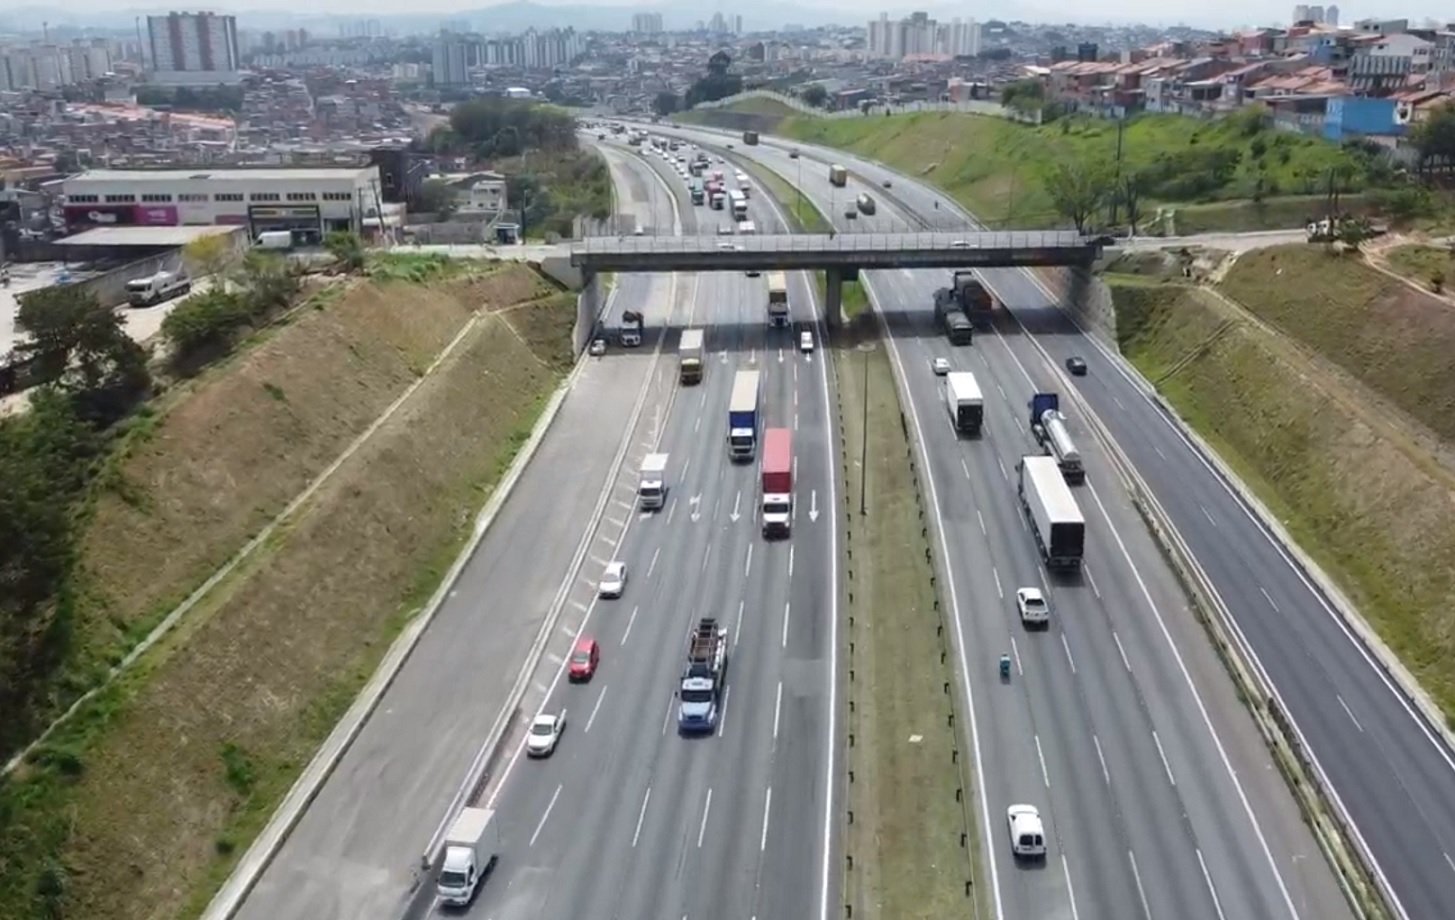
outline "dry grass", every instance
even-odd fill
[[[263,548],[118,685],[88,704],[24,774],[0,793],[0,810],[11,818],[0,830],[0,917],[36,916],[35,883],[48,865],[64,867],[67,878],[66,917],[147,918],[196,913],[266,818],[375,666],[397,630],[431,591],[468,534],[474,514],[524,441],[547,396],[561,378],[560,343],[550,342],[549,329],[569,329],[555,296],[505,314],[486,314],[456,351]],[[468,307],[444,292],[392,290],[383,307],[371,300],[354,309],[417,317],[424,299],[439,296],[453,302],[430,313],[464,315]],[[256,453],[260,464],[285,453],[297,430],[292,414],[282,413],[249,429],[252,441],[274,444]],[[327,353],[345,335],[334,323],[300,322],[279,338],[299,338],[298,354]],[[342,349],[365,367],[382,346],[372,331],[390,325],[377,315],[375,324],[350,327]],[[315,360],[279,385],[310,393],[327,389],[340,366]],[[395,336],[399,360],[428,362],[429,335]],[[374,399],[378,381],[335,389],[337,401]],[[232,372],[244,394],[258,383],[251,355]],[[199,448],[177,437],[152,441],[186,457]],[[193,438],[218,441],[217,429],[187,428]],[[247,505],[253,494],[232,484],[234,500]],[[203,532],[220,545],[222,528],[214,524]],[[238,468],[233,479],[252,483],[258,476]],[[553,346],[538,357],[526,342]],[[396,364],[383,380],[405,380]],[[434,342],[446,337],[447,325],[432,332]]]
[[[1455,309],[1441,299],[1422,294],[1368,266],[1359,258],[1329,254],[1322,247],[1296,245],[1249,252],[1240,257],[1221,284],[1224,292],[1287,335],[1319,353],[1447,441],[1455,440]]]
[[[845,828],[845,854],[854,860],[844,879],[846,900],[857,920],[974,916],[974,904],[966,895],[974,855],[960,845],[969,817],[955,797],[965,781],[951,754],[958,746],[956,730],[949,723],[954,698],[944,693],[945,682],[955,682],[950,666],[939,664],[946,642],[936,633],[942,617],[936,606],[914,477],[889,360],[881,342],[866,358],[870,381],[867,516],[858,517],[862,403],[865,354],[851,349],[835,349],[845,433],[846,490],[849,497],[849,614],[853,619],[844,641],[854,643],[845,665],[856,674],[846,690],[853,707],[845,727],[853,738],[845,766],[855,774],[846,794],[854,822]]]
[[[1455,541],[1451,479],[1425,454],[1394,432],[1377,410],[1281,337],[1266,332],[1214,298],[1170,285],[1155,287],[1115,288],[1124,351],[1151,380],[1176,370],[1158,386],[1180,412],[1209,441],[1351,597],[1369,621],[1449,715],[1455,712]],[[1286,288],[1321,287],[1315,276],[1284,274]],[[1233,321],[1220,337],[1212,333]],[[1324,325],[1306,320],[1303,329]]]
[[[1408,244],[1394,247],[1383,252],[1382,257],[1390,269],[1418,284],[1438,291],[1446,289],[1455,282],[1455,253],[1449,249],[1417,244]]]

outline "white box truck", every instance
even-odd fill
[[[736,372],[730,397],[728,446],[731,458],[736,461],[752,460],[756,454],[759,424],[760,370],[740,370]]]
[[[133,306],[149,306],[188,293],[191,289],[191,282],[185,271],[159,271],[151,276],[130,280],[125,284],[128,303]]]
[[[495,865],[499,854],[499,833],[493,809],[466,807],[457,816],[445,839],[444,858],[437,882],[437,894],[444,903],[454,906],[467,906],[472,902],[484,878]]]
[[[679,346],[679,379],[682,384],[695,384],[702,380],[704,372],[703,352],[704,348],[704,333],[702,329],[687,329],[681,335]]]
[[[1021,504],[1029,520],[1038,550],[1048,568],[1075,570],[1081,567],[1084,542],[1084,519],[1055,459],[1049,456],[1023,456],[1018,466],[1018,492]]]
[[[670,455],[663,453],[653,453],[645,456],[641,465],[638,491],[639,505],[642,509],[651,510],[663,508],[667,489],[665,481],[665,473]]]
[[[293,247],[293,235],[291,231],[265,231],[259,234],[256,240],[256,245],[260,248],[270,250],[287,250]]]
[[[951,372],[946,375],[945,400],[948,412],[955,430],[961,433],[976,434],[980,432],[983,420],[983,394],[972,372]]]

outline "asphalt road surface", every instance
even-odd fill
[[[893,332],[893,350],[905,380],[952,579],[950,587],[974,718],[970,731],[982,779],[981,805],[998,916],[1096,918],[1323,918],[1349,915],[1338,889],[1228,680],[1186,608],[1185,598],[1098,446],[1073,416],[1070,424],[1088,470],[1088,483],[1074,488],[1087,521],[1086,568],[1079,579],[1046,576],[1015,496],[1015,466],[1020,456],[1037,452],[1027,429],[1027,399],[1034,392],[1066,385],[1015,323],[978,337],[974,346],[952,348],[933,326],[932,290],[947,283],[947,272],[884,271],[864,274]],[[845,190],[827,183],[828,156],[805,150],[797,161],[770,144],[735,150],[768,164],[820,205],[842,233],[919,229],[884,194],[882,173],[856,173]],[[980,438],[961,438],[953,431],[942,394],[944,382],[929,370],[933,357],[947,357],[956,369],[973,371],[986,394],[987,424]],[[1016,864],[1006,848],[1005,807],[1020,801],[1040,807],[1052,842],[1050,858],[1041,867]],[[1046,588],[1053,610],[1052,628],[1039,634],[1022,631],[1013,608],[1013,591],[1024,584]],[[844,220],[845,205],[862,192],[878,199],[876,216]],[[993,271],[987,279],[1020,314],[1022,298],[1003,292],[1022,272]],[[995,662],[1002,650],[1014,655],[1015,668],[1009,687],[1000,683]],[[1090,349],[1090,345],[1058,342],[1060,355]],[[907,195],[908,181],[895,176],[893,193]],[[1096,367],[1088,381],[1114,374]],[[1068,322],[1061,337],[1081,338]]]
[[[616,482],[620,467],[641,453],[632,449],[660,420],[649,403],[660,403],[663,394],[650,345],[640,350],[591,361],[579,375],[556,420],[451,593],[376,710],[237,913],[244,920],[392,920],[400,915],[415,868],[506,701],[528,652],[553,606],[561,606],[560,629],[567,630],[582,617],[569,603],[561,603],[581,581],[573,562],[577,551],[589,556],[620,540],[625,528],[619,513],[606,508],[601,496]],[[674,304],[674,278],[621,274],[615,300],[645,309],[648,324],[664,324]],[[627,207],[644,208],[646,182],[626,170],[624,157],[612,162]],[[553,650],[565,654],[570,638],[555,636]]]
[[[819,354],[803,355],[794,347],[803,328],[819,335],[805,277],[790,278],[790,303],[795,323],[787,330],[766,327],[766,279],[725,273],[686,277],[667,339],[670,350],[682,328],[706,329],[705,380],[671,395],[660,435],[647,447],[668,454],[668,501],[661,511],[640,514],[633,505],[634,473],[624,470],[608,512],[630,523],[614,558],[626,562],[630,577],[622,599],[583,599],[584,632],[601,643],[602,665],[590,684],[557,681],[561,662],[547,663],[539,681],[551,690],[542,711],[567,711],[567,727],[556,753],[544,760],[517,756],[491,798],[501,824],[503,857],[468,914],[499,920],[572,916],[659,918],[813,917],[821,911],[826,869],[825,832],[830,789],[830,682],[835,590],[833,444],[830,434],[826,369]],[[725,448],[727,403],[735,371],[755,368],[763,372],[762,425],[793,430],[797,501],[791,538],[768,543],[759,533],[757,463],[732,463]],[[715,736],[683,739],[676,731],[674,694],[692,624],[713,615],[731,632],[725,712]],[[685,182],[650,156],[684,202],[684,230],[710,232],[730,215],[685,203]],[[749,213],[761,228],[777,223],[774,212],[755,199]],[[586,561],[586,588],[609,559],[599,554]]]

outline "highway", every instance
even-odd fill
[[[613,558],[627,562],[630,577],[622,599],[581,599],[582,631],[600,642],[603,662],[590,684],[572,685],[559,679],[561,660],[545,661],[537,682],[550,690],[542,711],[566,711],[569,719],[558,750],[546,760],[516,756],[490,797],[501,823],[503,857],[468,915],[506,920],[574,915],[645,918],[814,916],[822,909],[829,788],[831,637],[836,613],[833,458],[826,370],[819,355],[803,356],[794,348],[799,330],[766,328],[766,279],[725,273],[682,277],[666,344],[670,351],[681,328],[706,329],[707,370],[702,384],[678,389],[666,399],[658,436],[633,446],[668,453],[668,502],[660,512],[638,513],[632,502],[636,473],[625,468],[613,488],[608,513],[627,525]],[[794,429],[798,505],[791,539],[769,543],[761,537],[755,511],[757,463],[733,464],[725,451],[727,401],[735,370],[762,370],[764,426]],[[691,626],[702,616],[715,616],[730,630],[731,646],[724,716],[715,737],[683,738],[676,733],[674,694]],[[650,158],[681,198],[683,230],[709,232],[728,215],[686,203],[684,182]],[[814,313],[805,279],[794,278],[790,307],[810,330]],[[581,580],[588,590],[610,554],[588,554]],[[750,215],[762,227],[776,223],[774,213],[755,201]]]
[[[968,731],[982,781],[978,791],[998,917],[1148,918],[1340,917],[1350,914],[1260,739],[1199,628],[1186,612],[1186,600],[1099,447],[1074,417],[1071,424],[1088,470],[1088,483],[1075,489],[1088,527],[1085,575],[1068,580],[1046,578],[1015,496],[1015,462],[1036,449],[1027,431],[1026,404],[1031,392],[1068,385],[1025,336],[1014,327],[978,336],[974,347],[951,348],[933,324],[932,291],[948,282],[948,272],[866,272],[867,286],[893,331],[892,352],[911,398],[910,409],[950,576],[948,593],[957,621],[961,666],[974,717]],[[844,233],[917,228],[883,194],[883,172],[853,175],[846,190],[827,182],[827,163],[846,159],[804,147],[798,160],[767,143],[733,152],[760,160],[803,189]],[[975,373],[987,395],[986,434],[962,440],[952,429],[930,361],[936,356]],[[1011,861],[1005,841],[1005,807],[1020,801],[1040,807],[1052,841],[1051,857],[1043,868],[1026,868]],[[1048,633],[1022,631],[1013,610],[1013,591],[1023,584],[1048,588],[1055,622]],[[844,220],[845,205],[863,191],[878,199],[876,216]],[[1016,672],[1009,688],[999,683],[994,661],[1003,650],[1013,654]],[[987,272],[989,283],[999,291],[1020,272]],[[896,175],[891,193],[904,194],[910,183]],[[1091,347],[1063,342],[1058,355]],[[1021,300],[1005,295],[1019,313]]]
[[[537,638],[545,643],[545,665],[566,655],[591,601],[600,558],[622,542],[635,518],[618,504],[648,444],[660,437],[667,405],[676,388],[675,356],[656,356],[651,337],[644,348],[591,360],[581,368],[554,424],[440,610],[376,710],[236,913],[245,920],[393,920],[406,914],[418,859],[437,830],[504,705]],[[786,668],[782,724],[807,734],[825,705],[814,696],[814,649],[828,650],[820,633],[827,613],[813,617],[814,599],[825,593],[806,587],[799,619],[773,663]],[[648,324],[659,328],[695,302],[693,289],[672,276],[620,275],[613,305],[618,320],[622,303],[644,310]],[[648,221],[654,197],[663,223],[673,223],[668,198],[634,156],[613,152],[608,157],[622,210]],[[763,690],[749,682],[766,671],[745,649],[735,680],[743,705],[735,714],[745,734],[722,739],[733,743],[747,736],[752,706],[761,706]],[[783,788],[802,796],[775,806],[785,819],[823,805],[807,776],[783,778]],[[812,551],[806,527],[793,584],[808,584],[816,565],[824,579],[829,570]],[[776,611],[748,610],[741,638],[756,648]],[[721,778],[719,821],[730,820],[733,795],[750,791],[731,776]],[[631,659],[611,648],[595,690],[605,689]],[[801,374],[800,398],[822,417],[822,389],[808,386],[812,375]],[[655,579],[644,566],[627,596],[645,600]],[[561,765],[578,743],[590,741],[584,718],[561,752]],[[527,715],[542,701],[544,687],[530,686],[521,705]],[[772,554],[757,546],[756,577],[769,573]],[[641,650],[655,640],[644,619],[635,637]],[[685,611],[681,635],[672,635],[673,666],[685,640]],[[625,719],[625,711],[603,704],[599,717]],[[827,464],[805,462],[805,485]],[[538,841],[528,865],[543,866],[545,849]],[[663,709],[672,689],[670,680],[656,688]],[[749,519],[738,525],[746,536],[751,526],[751,499],[745,496]],[[770,755],[768,769],[776,771],[790,765]],[[719,431],[709,428],[708,441],[720,448]],[[743,583],[741,600],[758,597]],[[833,519],[818,522],[826,539]],[[616,800],[609,790],[598,794],[602,803]],[[516,865],[508,853],[502,875]],[[794,847],[807,854],[812,848],[794,840]],[[666,630],[665,613],[654,626]]]

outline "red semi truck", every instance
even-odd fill
[[[784,428],[770,428],[764,432],[761,474],[763,535],[768,537],[789,535],[792,513],[793,462],[791,430]]]

